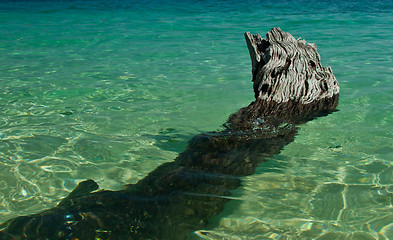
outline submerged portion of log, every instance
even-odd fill
[[[306,44],[305,40],[296,39],[289,33],[283,31],[279,28],[274,28],[266,34],[266,39],[264,39],[258,34],[253,35],[248,32],[244,33],[252,62],[252,78],[254,91],[256,100],[247,107],[241,109],[230,117],[227,124],[232,129],[249,129],[255,127],[255,124],[259,124],[258,119],[265,118],[264,121],[272,118],[276,119],[278,118],[289,122],[298,123],[304,122],[318,116],[334,111],[338,103],[339,89],[339,85],[330,67],[323,67],[320,62],[320,56],[315,45],[311,43]]]
[[[245,34],[252,61],[254,88],[256,100],[230,117],[223,131],[197,135],[191,139],[186,149],[173,161],[159,166],[136,184],[127,185],[123,191],[94,191],[99,187],[92,179],[83,182],[54,208],[33,215],[14,218],[0,225],[0,240],[18,239],[84,239],[88,240],[101,239],[161,239],[180,240],[187,239],[190,233],[205,226],[211,216],[220,213],[230,199],[231,191],[240,186],[242,176],[253,174],[258,165],[271,156],[279,153],[283,147],[293,141],[298,129],[295,124],[334,110],[337,105],[339,86],[330,68],[322,67],[315,46],[294,39],[291,35],[276,28],[268,32],[266,40],[257,35]]]

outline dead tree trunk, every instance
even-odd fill
[[[330,67],[322,67],[320,60],[320,56],[315,45],[311,43],[306,44],[305,40],[295,39],[291,34],[284,32],[279,28],[274,28],[266,34],[266,39],[264,39],[258,34],[253,35],[249,32],[245,33],[245,37],[251,58],[252,64],[253,86],[256,100],[247,107],[241,109],[230,117],[228,123],[231,129],[250,129],[260,118],[278,118],[291,123],[301,123],[321,115],[334,111],[338,103],[339,89],[339,85]]]
[[[191,232],[204,226],[211,216],[222,211],[230,191],[240,185],[240,176],[252,175],[258,165],[268,157],[279,153],[283,146],[292,142],[297,131],[295,125],[335,110],[338,102],[339,86],[330,68],[322,67],[314,44],[305,45],[305,41],[295,39],[290,34],[275,28],[267,33],[267,38],[263,39],[258,35],[245,34],[252,62],[254,89],[256,100],[249,105],[230,116],[223,131],[198,135],[189,141],[188,148],[172,162],[161,165],[136,184],[129,185],[122,191],[104,191],[92,192],[99,187],[93,180],[84,181],[67,197],[60,202],[56,207],[37,214],[11,219],[0,226],[0,239],[179,239],[185,239]]]

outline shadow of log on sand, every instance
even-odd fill
[[[321,66],[320,57],[314,44],[306,44],[304,40],[296,40],[292,35],[274,27],[264,39],[258,34],[244,33],[252,62],[253,86],[256,100],[248,106],[231,115],[224,125],[224,130],[220,132],[211,132],[199,135],[190,140],[186,149],[172,162],[166,163],[158,167],[144,178],[135,184],[127,185],[124,190],[116,191],[98,190],[98,185],[92,180],[83,181],[65,198],[55,207],[37,214],[14,218],[0,225],[0,239],[78,239],[82,240],[99,239],[185,239],[194,231],[204,227],[211,216],[221,212],[226,202],[230,200],[231,190],[236,188],[241,184],[240,177],[253,174],[257,166],[268,157],[279,153],[283,147],[293,141],[297,131],[297,125],[334,111],[338,103],[339,85],[330,68]]]

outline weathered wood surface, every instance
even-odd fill
[[[330,68],[322,67],[315,46],[295,39],[289,34],[275,28],[268,32],[266,40],[257,35],[245,34],[252,62],[254,89],[256,100],[249,105],[230,116],[223,131],[198,135],[191,140],[185,151],[173,161],[160,166],[136,184],[127,185],[125,189],[120,191],[95,191],[99,186],[92,180],[84,181],[67,197],[60,202],[56,207],[37,214],[11,219],[0,226],[0,239],[179,239],[186,239],[192,232],[205,226],[211,216],[222,211],[232,190],[240,185],[240,177],[252,174],[258,165],[268,157],[279,153],[283,146],[293,141],[297,131],[296,124],[310,120],[314,117],[326,114],[334,110],[338,102],[338,84]]]
[[[229,120],[230,128],[249,129],[255,120],[262,117],[270,117],[279,118],[292,123],[301,123],[315,117],[329,113],[335,109],[338,103],[339,89],[339,85],[330,67],[322,67],[320,60],[320,56],[314,43],[306,44],[305,40],[295,39],[291,34],[284,32],[279,28],[274,28],[266,34],[266,39],[264,39],[258,34],[253,35],[249,32],[245,33],[245,37],[251,58],[252,64],[253,86],[256,100],[247,107],[239,110],[238,113],[232,115]]]

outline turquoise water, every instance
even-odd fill
[[[339,111],[301,126],[295,141],[260,166],[255,174],[244,178],[242,186],[233,192],[234,200],[228,203],[224,211],[212,219],[206,229],[210,234],[193,233],[195,239],[393,239],[393,233],[393,30],[393,3],[386,1],[365,1],[321,1],[314,3],[303,1],[158,1],[154,2],[112,1],[26,1],[0,2],[0,223],[12,217],[38,212],[54,206],[82,180],[93,179],[104,189],[119,190],[125,184],[134,183],[163,163],[171,161],[183,150],[191,137],[202,132],[219,129],[229,115],[252,101],[251,65],[243,35],[246,30],[263,35],[274,26],[316,44],[324,65],[331,66],[341,86]]]

